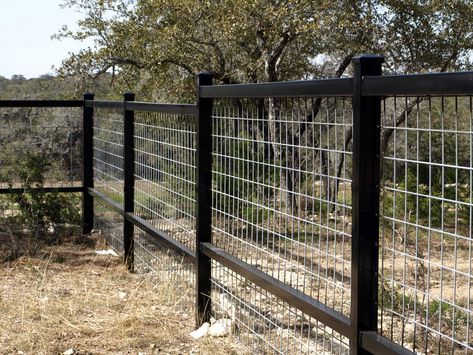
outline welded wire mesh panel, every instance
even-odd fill
[[[153,278],[156,282],[167,281],[177,282],[179,285],[178,291],[188,294],[195,293],[195,270],[193,262],[176,253],[161,243],[155,238],[135,226],[134,246],[135,258],[135,272],[151,274]],[[190,314],[194,311],[189,310]]]
[[[471,97],[459,97],[403,98],[399,97],[383,100],[383,173],[381,214],[382,227],[380,253],[380,332],[385,336],[410,349],[423,353],[473,353],[472,236],[473,207],[472,202],[473,170],[473,113]]]
[[[298,310],[220,264],[213,260],[212,265],[213,277],[211,299],[214,316],[218,319],[226,319],[230,320],[234,334],[255,353],[262,354],[348,354],[349,343],[348,339]]]
[[[119,214],[111,209],[105,204],[97,199],[94,199],[94,230],[99,232],[101,236],[102,236],[110,247],[120,254],[124,252],[123,245],[123,217]]]
[[[18,108],[5,108],[0,108],[0,188],[18,187],[42,187],[81,186],[81,169],[82,165],[81,152],[82,114],[81,108],[36,108],[32,107]]]
[[[94,179],[94,187],[98,190],[117,202],[123,203],[123,166],[124,162],[123,155],[123,110],[96,108],[94,116],[93,157]]]
[[[135,112],[135,213],[152,224],[158,229],[164,232],[169,236],[195,251],[195,118],[191,116],[146,112]]]
[[[343,98],[321,98],[317,99],[270,99],[255,101],[217,102],[213,118],[214,159],[213,176],[213,239],[215,244],[229,253],[258,268],[273,277],[348,316],[350,307],[351,163],[351,133],[352,125],[351,100]],[[287,310],[275,303],[273,308],[267,303],[264,310],[279,318],[278,312]],[[285,331],[287,324],[296,322],[295,318],[286,323],[273,323],[274,333]],[[227,290],[229,297],[233,297],[241,285],[237,283]],[[315,335],[294,332],[294,337],[313,339]],[[278,349],[277,340],[265,336],[263,340],[276,343],[266,345]],[[314,327],[317,336],[324,337],[324,328]],[[255,299],[256,307],[262,307],[260,299]],[[286,312],[288,317],[296,317],[295,312]],[[220,282],[217,269],[215,282]]]

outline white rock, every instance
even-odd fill
[[[118,295],[118,296],[121,300],[125,300],[127,296],[127,293],[123,292],[119,292]]]
[[[72,348],[71,348],[67,350],[62,353],[62,355],[71,355],[75,354],[75,350]]]
[[[110,255],[115,256],[117,257],[118,255],[114,250],[110,249],[106,250],[98,250],[94,252],[98,255]]]
[[[197,339],[198,339],[206,335],[209,330],[210,326],[211,325],[207,322],[204,322],[201,327],[194,331],[189,334],[192,338]]]
[[[227,335],[230,333],[232,326],[232,320],[230,319],[220,319],[215,321],[211,326],[208,332],[210,336],[217,337],[222,337]]]

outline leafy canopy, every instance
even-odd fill
[[[106,72],[113,72],[118,90],[133,89],[143,98],[156,99],[193,100],[195,74],[201,71],[211,71],[220,83],[272,81],[343,75],[349,67],[352,56],[364,52],[379,53],[385,55],[388,70],[392,72],[415,72],[438,71],[470,66],[469,58],[473,45],[472,31],[473,9],[470,1],[411,0],[405,1],[375,0],[221,0],[215,1],[191,0],[64,0],[64,6],[80,9],[85,15],[76,32],[71,31],[65,26],[55,37],[69,37],[80,40],[90,37],[95,38],[95,45],[72,55],[64,61],[58,72],[63,75],[79,74],[89,81]]]

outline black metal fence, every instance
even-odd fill
[[[172,105],[134,102],[133,94],[125,94],[123,102],[97,101],[88,93],[81,102],[0,102],[0,106],[83,106],[83,186],[62,188],[62,191],[83,191],[83,232],[88,233],[93,227],[106,230],[114,247],[122,251],[128,270],[144,271],[157,270],[195,290],[196,326],[213,318],[230,318],[235,333],[259,353],[473,353],[472,240],[473,212],[473,73],[381,76],[382,56],[362,56],[354,59],[354,77],[328,80],[213,86],[211,74],[199,74],[197,105]]]

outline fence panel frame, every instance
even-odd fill
[[[135,94],[130,92],[123,95],[124,122],[124,174],[124,201],[123,206],[125,214],[130,213],[134,213],[134,186],[135,182],[134,171],[135,165],[134,132],[134,110],[130,110],[126,109],[126,104],[135,100]],[[129,219],[125,218],[123,224],[124,264],[129,272],[134,272],[134,224]]]
[[[93,170],[93,143],[94,107],[86,107],[84,104],[83,111],[83,119],[82,126],[83,124],[82,141],[82,158],[83,162],[82,171],[82,186],[84,190],[82,194],[83,198],[82,207],[82,229],[84,235],[92,232],[94,223],[94,202],[93,197],[86,192],[88,188],[94,189]],[[84,102],[87,100],[94,100],[94,93],[85,93],[83,96]]]
[[[199,73],[197,81],[197,91],[198,103],[197,102],[196,132],[196,238],[196,328],[205,322],[209,322],[211,315],[211,304],[210,300],[211,286],[211,258],[202,251],[202,243],[211,243],[212,239],[212,190],[211,186],[212,180],[212,116],[213,98],[201,98],[201,86],[212,86],[213,74],[209,73]]]
[[[361,331],[377,331],[378,260],[379,228],[380,157],[380,141],[381,97],[367,97],[362,94],[363,79],[367,76],[381,76],[381,66],[384,61],[382,56],[366,55],[353,58],[354,69],[353,108],[353,135],[352,146],[353,156],[352,189],[352,240],[351,295],[351,319],[353,331],[350,347],[351,354],[369,354],[361,346]]]

